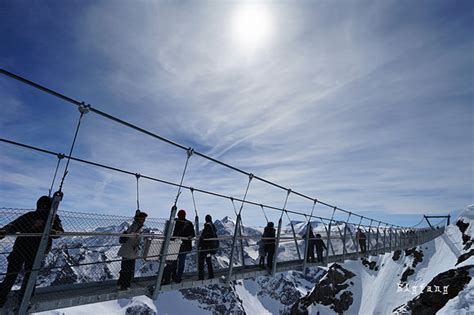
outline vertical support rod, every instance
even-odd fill
[[[359,240],[357,238],[361,236],[360,235],[359,231],[360,227],[360,226],[362,222],[363,218],[363,216],[361,216],[360,219],[359,223],[357,227],[356,234],[356,239],[354,243],[354,239],[353,241],[356,248],[356,254],[359,254]],[[352,239],[352,234],[351,237]],[[359,235],[358,237],[357,236],[358,235]]]
[[[343,243],[343,261],[345,261],[345,257],[347,252],[346,243],[347,227],[348,229],[347,225],[349,221],[351,214],[350,212],[348,215],[348,217],[344,225]]]
[[[238,213],[234,230],[234,234],[232,242],[231,253],[229,259],[229,268],[228,275],[226,281],[226,285],[229,286],[230,284],[233,269],[234,259],[234,253],[237,240],[237,237],[239,229],[241,218],[241,217],[240,213]]]
[[[152,295],[153,300],[157,300],[161,287],[161,283],[163,275],[170,242],[173,233],[176,213],[177,213],[177,208],[175,204],[171,209],[169,219],[166,225],[165,234],[165,239],[161,251],[159,267],[155,285]]]
[[[382,228],[383,233],[382,238],[382,252],[385,253],[386,251],[386,226]]]
[[[197,214],[195,217],[195,231],[196,239],[195,243],[196,249],[196,266],[199,266],[199,241],[200,237],[199,230],[199,217]]]
[[[312,230],[312,227],[310,223],[308,223],[307,226],[305,238],[304,254],[303,261],[303,271],[306,275],[306,270],[308,257],[309,243],[309,233],[311,228]]]
[[[26,314],[28,309],[31,298],[35,287],[38,274],[43,260],[46,255],[46,251],[50,236],[51,231],[56,214],[60,203],[63,197],[63,193],[60,191],[56,191],[53,196],[51,206],[45,226],[42,235],[40,244],[37,252],[35,258],[29,278],[26,287],[20,306],[19,311],[18,311],[20,315]]]
[[[296,248],[299,261],[300,259],[301,261],[301,256],[298,244],[296,233],[294,228],[293,221],[292,223],[290,219],[290,223],[292,230],[293,235]]]
[[[389,251],[392,252],[392,228],[390,225],[389,232]]]
[[[376,230],[376,255],[378,255],[380,250],[379,240],[380,230],[379,232],[380,223],[379,221],[379,223]]]
[[[239,228],[240,247],[240,252],[242,259],[242,266],[245,266],[244,246],[243,245],[243,236],[242,232],[243,228],[242,225],[242,221],[240,221]]]
[[[371,231],[373,220],[372,218],[370,221],[368,232],[366,238],[366,243],[367,241],[366,248],[366,256],[370,255],[370,251],[372,250],[371,239]]]
[[[273,277],[276,271],[277,261],[279,244],[280,240],[282,223],[282,218],[281,216],[278,222],[277,238],[276,239],[274,256],[272,269],[271,272],[271,273]]]

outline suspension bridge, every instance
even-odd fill
[[[443,234],[444,230],[444,220],[425,228],[415,226],[405,227],[373,219],[336,206],[281,185],[211,157],[93,107],[5,70],[1,69],[0,73],[60,99],[79,108],[79,116],[69,153],[65,154],[10,139],[0,138],[0,142],[23,149],[42,153],[58,159],[49,192],[53,200],[43,233],[18,233],[6,235],[0,242],[0,281],[8,275],[7,258],[17,237],[41,237],[41,242],[31,268],[25,270],[29,275],[20,290],[22,278],[18,281],[3,308],[3,312],[24,314],[144,295],[156,299],[160,292],[202,286],[210,284],[232,285],[232,281],[292,270],[306,271],[307,267],[318,266],[406,249],[425,243]],[[119,290],[116,280],[122,259],[117,257],[120,237],[137,237],[121,233],[132,223],[129,217],[82,213],[59,209],[63,196],[64,183],[71,161],[135,177],[137,186],[137,206],[139,210],[139,181],[147,180],[174,187],[176,191],[168,219],[148,218],[146,222],[147,232],[139,235],[146,248],[137,259],[138,263],[134,280],[129,290]],[[73,155],[82,120],[89,112],[183,150],[186,158],[179,182],[173,182],[152,176],[80,158]],[[198,241],[201,229],[194,194],[202,194],[231,201],[235,218],[217,232],[220,245],[216,255],[211,258],[216,269],[214,279],[199,280],[197,273]],[[176,258],[180,240],[172,235],[179,200],[183,189],[191,192],[195,213],[194,224],[196,231],[195,245],[187,256],[185,273],[180,283],[161,284],[166,262]],[[247,178],[244,195],[240,198],[212,191],[184,185],[189,160],[194,156],[207,160],[241,174]],[[242,211],[245,207],[259,208],[268,223],[266,211],[274,211],[279,214],[274,241],[276,249],[271,267],[263,270],[258,264],[258,242],[262,237],[262,229],[242,224]],[[258,181],[284,191],[286,195],[281,207],[261,203],[247,198],[252,181]],[[308,245],[311,240],[310,230],[321,235],[327,247],[323,263],[308,262]],[[0,208],[0,226],[4,226],[29,211],[23,209]],[[288,209],[287,205],[290,195],[299,197],[309,201],[312,206],[305,210]],[[65,232],[54,236],[53,247],[47,249],[55,216],[61,217]],[[316,205],[327,207],[333,212],[329,218],[315,215]],[[59,166],[64,159],[66,163],[57,191],[53,194]],[[361,240],[357,233],[365,233],[366,250],[360,251]],[[283,224],[284,214],[290,223]],[[292,220],[290,215],[299,219]]]

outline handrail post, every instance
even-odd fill
[[[343,261],[345,261],[346,254],[347,252],[346,244],[347,226],[348,223],[351,215],[353,213],[349,213],[348,217],[344,225],[343,245]]]
[[[42,235],[41,241],[38,249],[36,253],[35,259],[27,282],[25,291],[22,298],[18,313],[22,315],[27,313],[29,305],[36,283],[37,278],[42,262],[46,255],[46,251],[47,247],[50,237],[51,230],[54,222],[59,205],[63,198],[63,194],[60,190],[54,193],[52,200],[51,206],[45,226]]]
[[[243,228],[241,222],[241,220],[239,226],[239,231],[240,243],[241,251],[240,249],[242,260],[242,266],[245,266],[245,258],[244,251],[243,240],[243,236],[242,232]]]
[[[308,223],[307,226],[305,240],[303,264],[303,272],[306,273],[307,262],[308,258],[309,242],[309,233],[312,228],[310,223]]]
[[[387,252],[386,243],[386,225],[383,229],[383,239],[382,237],[383,243],[383,251],[384,253]]]
[[[165,234],[165,239],[163,245],[161,249],[161,253],[159,267],[157,276],[154,291],[153,289],[152,296],[153,300],[157,300],[161,287],[161,283],[163,275],[166,262],[166,258],[168,253],[168,250],[174,228],[174,219],[176,215],[177,211],[177,207],[175,205],[171,208],[169,220],[166,225]]]
[[[376,255],[378,255],[380,251],[379,238],[380,233],[379,229],[380,225],[380,220],[376,230]]]
[[[290,219],[290,224],[291,226],[294,239],[297,252],[298,258],[300,260],[301,260],[301,256],[299,248],[297,239],[296,234],[293,223],[292,223]]]
[[[389,230],[389,251],[392,252],[392,228],[390,225]]]
[[[326,258],[325,262],[327,266],[329,262],[329,248],[331,245],[331,247],[333,254],[334,255],[335,255],[334,248],[333,250],[332,244],[330,240],[331,235],[331,231],[332,219],[329,223],[328,227],[326,231],[327,235],[327,247],[326,254]]]
[[[273,263],[271,273],[273,277],[275,273],[277,265],[278,249],[280,240],[282,223],[282,219],[281,216],[278,222],[277,238],[276,239],[274,255]]]
[[[228,275],[226,281],[226,285],[229,286],[230,284],[233,269],[234,259],[234,255],[235,247],[241,219],[241,217],[240,213],[238,213],[234,230],[234,234],[232,242],[231,253],[229,259],[229,268]]]
[[[200,237],[199,230],[199,218],[197,214],[195,217],[195,231],[196,239],[195,243],[196,251],[196,266],[199,266],[199,235]]]
[[[371,219],[369,226],[367,235],[366,240],[367,244],[366,245],[366,256],[368,256],[370,255],[371,247],[372,247],[371,244],[371,228],[373,221],[373,219]]]

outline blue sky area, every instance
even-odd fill
[[[446,214],[474,203],[473,39],[474,3],[470,1],[178,1],[1,1],[0,6],[0,63],[2,68],[26,77],[181,144],[285,186],[342,208],[395,223],[409,225],[418,223],[422,214]],[[175,182],[179,181],[186,156],[185,152],[90,113],[84,117],[74,156]],[[73,106],[5,77],[0,77],[0,137],[64,153],[68,151],[79,114]],[[64,188],[63,210],[111,214],[132,215],[136,207],[134,177],[71,162]],[[0,143],[0,206],[32,208],[38,196],[48,192],[56,163],[56,158]],[[184,184],[242,198],[247,182],[246,176],[192,156]],[[177,190],[158,183],[140,180],[140,207],[154,217],[167,217]],[[283,206],[285,192],[260,182],[252,182],[247,199],[279,207]],[[231,202],[195,194],[200,214],[211,213],[215,218],[234,217]],[[243,211],[247,225],[262,225],[265,219],[258,208],[246,207]],[[312,202],[290,194],[287,208],[310,213]],[[178,205],[194,215],[190,193],[184,190]],[[314,213],[330,217],[331,209],[318,205]],[[269,218],[276,221],[280,213],[268,211]]]

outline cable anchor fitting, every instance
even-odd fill
[[[85,102],[81,102],[81,103],[78,107],[79,112],[82,114],[87,114],[89,112],[91,105],[89,104],[86,105]]]
[[[194,152],[194,149],[190,147],[187,149],[187,155],[189,159],[193,154]]]

